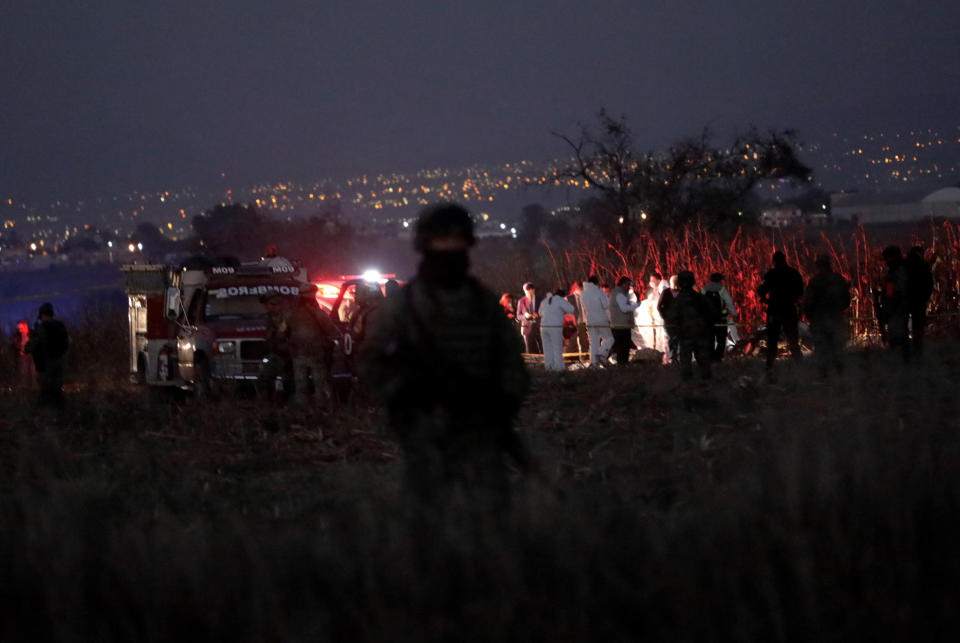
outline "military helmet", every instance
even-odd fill
[[[459,236],[467,242],[468,246],[472,246],[475,242],[473,227],[473,222],[467,210],[460,205],[447,202],[429,206],[422,211],[416,223],[415,230],[414,244],[416,249],[421,252],[425,250],[428,240],[432,238],[448,236]]]

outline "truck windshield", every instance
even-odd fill
[[[208,296],[205,307],[205,319],[212,321],[222,320],[249,319],[258,319],[266,316],[266,306],[260,302],[259,295],[244,295],[221,298]]]

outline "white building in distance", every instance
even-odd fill
[[[831,209],[832,217],[835,221],[868,224],[925,221],[925,220],[960,219],[960,187],[946,187],[925,195],[909,194],[897,195],[842,193],[831,195]]]

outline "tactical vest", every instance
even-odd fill
[[[633,311],[625,312],[621,310],[617,301],[618,294],[622,294],[629,302],[629,295],[623,288],[616,286],[611,289],[610,296],[610,306],[609,308],[611,328],[632,328],[634,325]]]

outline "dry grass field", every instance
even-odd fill
[[[851,353],[845,377],[814,382],[812,364],[783,365],[776,385],[762,383],[760,361],[740,357],[721,364],[711,385],[682,385],[675,371],[659,366],[535,375],[535,386],[517,425],[541,466],[543,478],[514,477],[514,506],[509,515],[492,517],[454,509],[425,528],[407,517],[400,480],[402,456],[381,429],[381,413],[361,396],[334,409],[302,413],[266,408],[243,396],[206,402],[153,396],[124,382],[122,354],[105,376],[73,375],[65,411],[36,410],[30,392],[8,386],[0,401],[0,641],[332,640],[944,640],[960,633],[960,532],[953,521],[960,511],[960,410],[954,382],[960,366],[960,343],[941,337],[923,362],[905,367],[882,350]],[[75,327],[79,347],[108,333]]]
[[[554,376],[535,369],[533,389],[516,426],[540,465],[542,476],[513,475],[513,510],[493,517],[455,506],[426,524],[410,518],[401,483],[403,456],[383,429],[380,409],[360,394],[334,408],[303,412],[265,407],[243,394],[208,401],[155,395],[127,383],[124,310],[87,307],[85,317],[69,320],[74,342],[65,410],[38,409],[5,365],[0,378],[0,641],[165,641],[179,639],[231,641],[369,640],[744,641],[955,640],[960,633],[960,437],[960,340],[940,322],[923,360],[907,366],[876,346],[850,352],[845,376],[817,382],[811,361],[778,365],[777,384],[764,382],[760,358],[732,357],[716,368],[711,384],[682,384],[674,369],[651,364]],[[723,246],[691,230],[684,244],[667,238],[619,251],[600,248],[531,253],[507,265],[481,245],[474,266],[491,283],[509,289],[531,275],[563,282],[597,269],[609,275],[693,265],[699,276],[718,269],[739,277],[729,283],[752,325],[758,320],[749,295],[773,247],[794,247],[788,254],[803,270],[829,240],[843,271],[861,289],[877,275],[880,242],[852,229],[850,238],[802,240],[738,236]],[[955,227],[933,229],[938,276],[935,311],[954,311],[960,286],[960,241]],[[0,361],[12,364],[8,342],[1,343]]]

